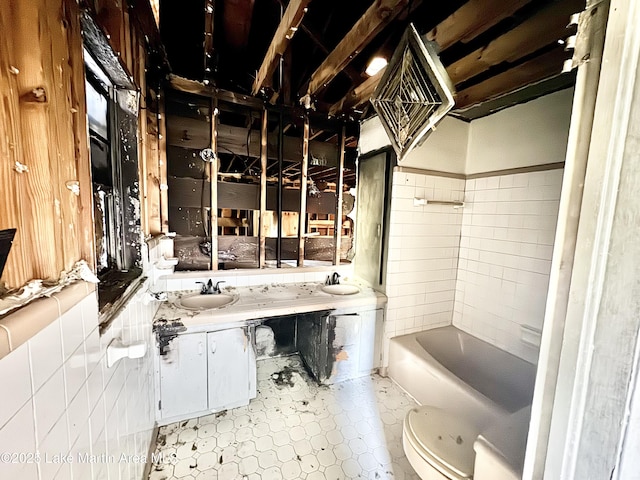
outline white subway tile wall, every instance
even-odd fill
[[[105,334],[99,337],[97,297],[90,294],[46,328],[0,361],[0,382],[5,393],[0,394],[0,452],[5,455],[0,462],[0,478],[28,480],[97,479],[142,479],[145,463],[133,460],[130,455],[147,456],[155,421],[152,349],[154,345],[152,333],[152,320],[159,305],[158,301],[149,303],[143,287],[118,316]],[[106,347],[113,338],[121,338],[124,343],[141,339],[148,343],[148,351],[142,359],[122,359],[111,368],[106,367]],[[56,463],[54,455],[73,455],[71,464]],[[35,462],[35,452],[40,453],[40,462]],[[128,461],[120,461],[122,453],[127,455]]]
[[[384,335],[383,366],[388,364],[388,340],[392,337],[452,323],[456,282],[456,274],[463,210],[455,208],[451,205],[414,205],[414,198],[439,201],[463,201],[465,180],[439,176],[402,172],[396,170],[393,174],[393,181],[388,246],[388,260],[385,287],[388,300]]]
[[[453,324],[457,327],[531,362],[537,362],[538,347],[522,341],[523,326],[536,332],[542,329],[563,173],[562,169],[514,174],[467,180],[465,188],[465,206],[463,211]]]

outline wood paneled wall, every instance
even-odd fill
[[[81,258],[94,265],[94,240],[92,210],[92,191],[85,98],[83,53],[79,6],[75,0],[3,0],[0,4],[0,229],[17,228],[18,232],[2,278],[6,288],[15,289],[32,279],[58,280],[62,271],[70,269]],[[140,183],[142,204],[143,232],[147,235],[162,232],[161,189],[162,168],[157,110],[149,109],[145,69],[147,65],[146,39],[136,22],[130,22],[127,1],[96,1],[93,6],[98,23],[110,37],[110,42],[141,92],[139,132]]]

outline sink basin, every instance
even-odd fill
[[[345,284],[338,284],[334,285],[323,285],[321,290],[328,294],[338,295],[348,295],[355,294],[360,292],[360,290],[357,286],[353,285]]]
[[[238,300],[237,296],[222,293],[220,294],[205,295],[199,294],[194,294],[185,296],[179,299],[177,302],[179,306],[186,309],[199,311],[220,308],[234,303]]]

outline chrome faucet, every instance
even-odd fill
[[[219,287],[220,283],[227,283],[224,281],[219,281],[214,285],[211,279],[206,283],[204,282],[195,282],[202,285],[201,289],[200,294],[205,295],[214,294],[218,294],[222,293]]]
[[[327,276],[325,283],[327,285],[337,285],[341,282],[339,282],[340,275],[336,272],[334,272],[331,276]]]

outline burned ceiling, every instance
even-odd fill
[[[584,9],[584,0],[454,0],[447,2],[427,2],[420,0],[259,0],[199,0],[188,2],[160,0],[160,31],[173,75],[209,84],[225,90],[258,98],[274,104],[297,106],[305,102],[319,113],[332,117],[362,120],[375,114],[369,100],[383,72],[369,77],[364,71],[372,58],[379,55],[389,59],[410,22],[422,37],[433,42],[456,89],[456,104],[451,114],[467,121],[572,85],[575,77],[572,73],[562,73],[564,63],[572,54],[564,46],[565,39],[575,33],[575,27],[568,26],[570,16]]]

